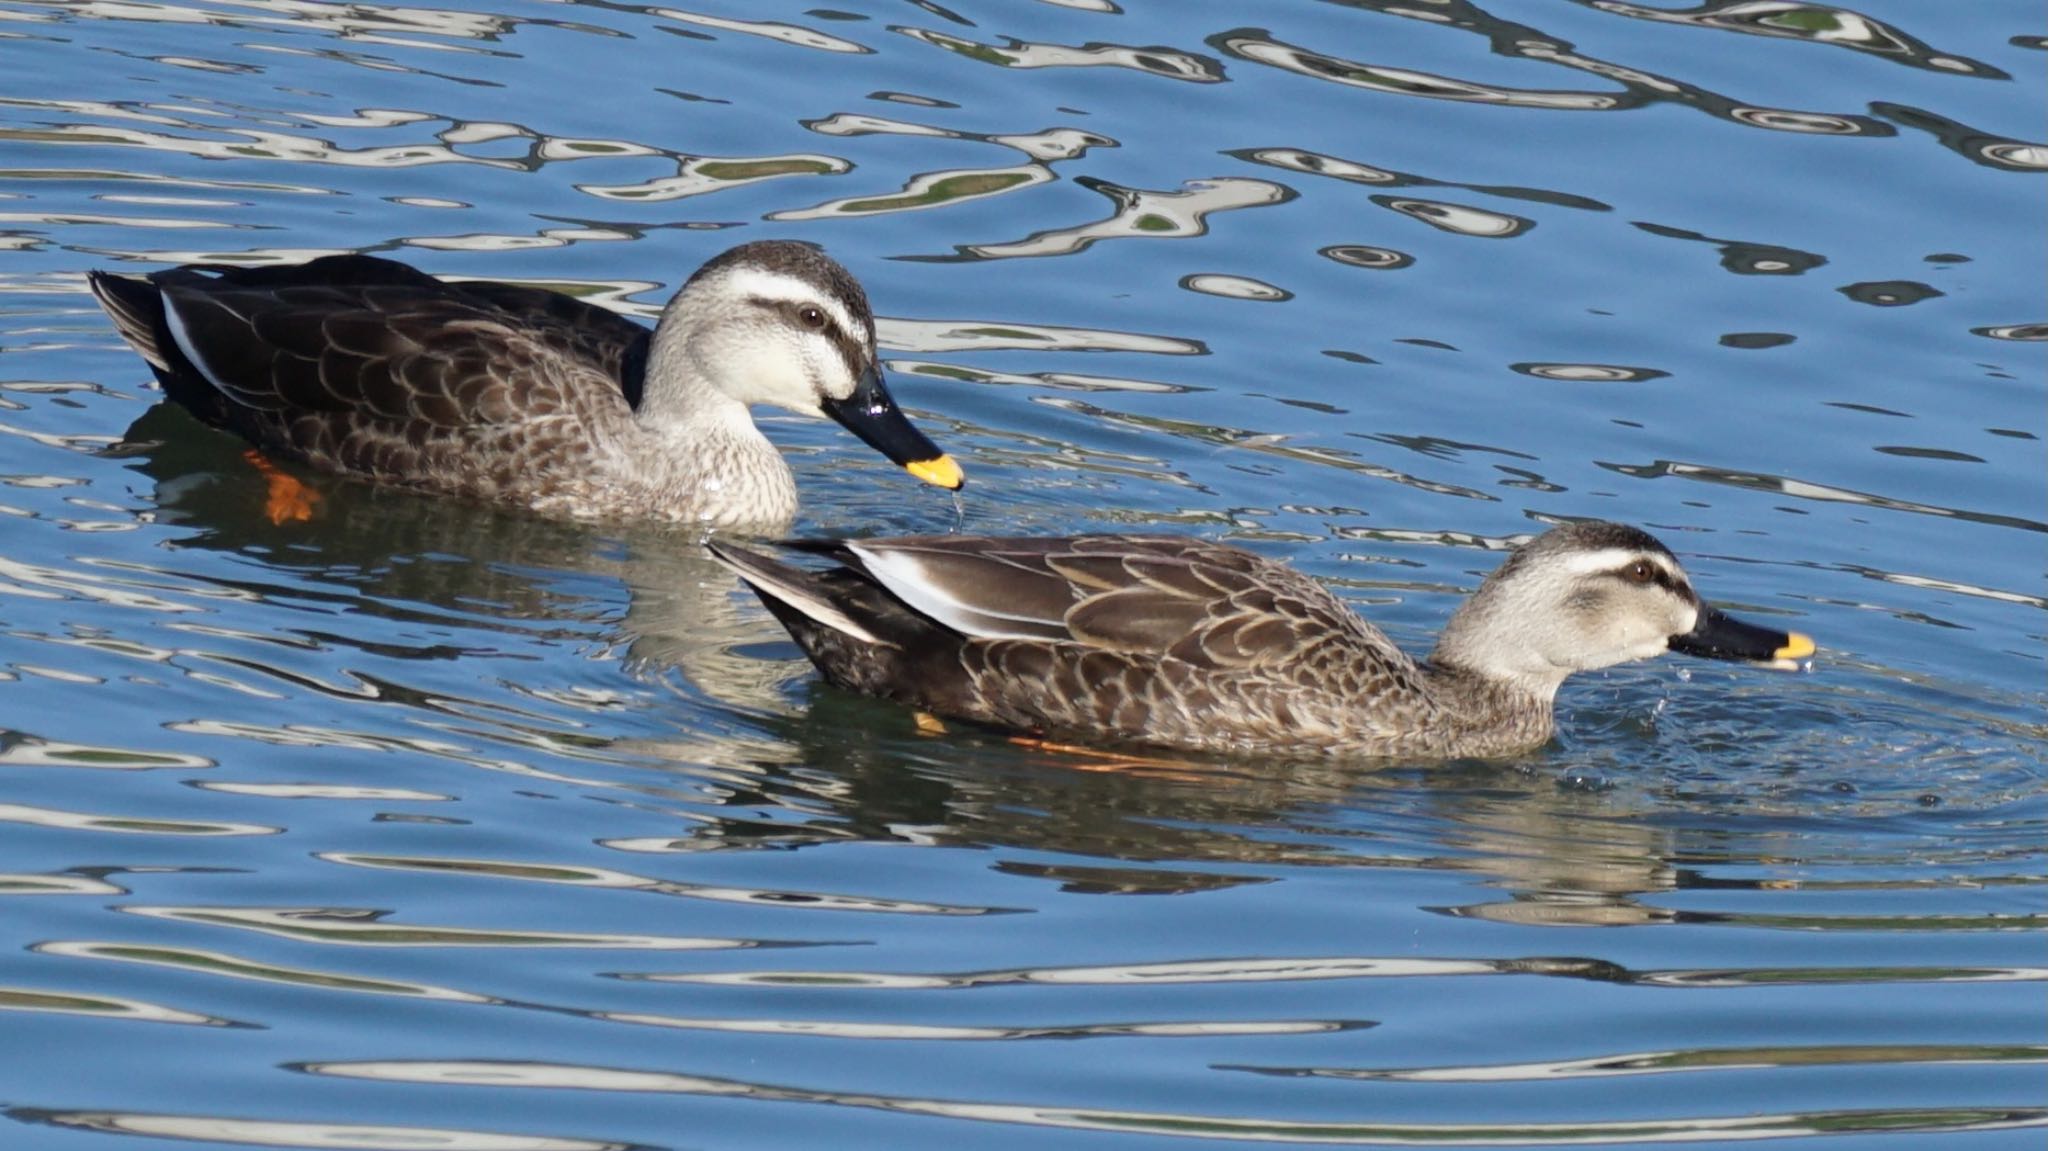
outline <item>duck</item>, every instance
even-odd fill
[[[1453,614],[1427,658],[1412,658],[1315,579],[1247,549],[1183,536],[1106,534],[1007,538],[956,535],[782,541],[787,548],[831,561],[825,568],[803,567],[727,541],[706,546],[754,592],[829,683],[931,713],[1043,739],[1131,744],[1226,755],[1487,758],[1525,753],[1552,739],[1557,688],[1572,674],[1672,652],[1794,670],[1816,650],[1810,637],[1742,621],[1703,603],[1673,552],[1645,531],[1623,524],[1587,520],[1553,527],[1516,547]]]
[[[124,340],[149,364],[166,397],[208,423],[243,437],[256,451],[333,474],[506,505],[564,519],[665,521],[721,529],[785,530],[799,505],[793,472],[750,415],[755,403],[831,418],[920,480],[951,490],[963,486],[963,471],[904,416],[886,387],[877,355],[873,314],[862,286],[842,265],[807,243],[767,239],[740,244],[705,262],[678,290],[653,329],[566,294],[514,283],[444,280],[395,260],[360,254],[329,255],[299,264],[251,267],[196,263],[138,276],[91,271],[88,286]]]

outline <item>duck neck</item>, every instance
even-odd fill
[[[1559,686],[1576,667],[1549,654],[1558,646],[1546,629],[1551,612],[1547,605],[1496,572],[1455,612],[1443,630],[1428,662],[1439,668],[1455,668],[1470,676],[1535,700],[1548,709]]]
[[[1501,755],[1524,751],[1548,741],[1554,732],[1553,708],[1558,680],[1537,686],[1524,679],[1499,677],[1453,663],[1441,662],[1438,654],[1420,666],[1429,679],[1431,698],[1438,706],[1431,732],[1441,740],[1443,754],[1474,756]]]
[[[655,428],[670,424],[700,424],[709,427],[722,420],[730,422],[734,411],[744,418],[747,408],[718,385],[716,366],[706,339],[696,329],[679,296],[664,313],[650,339],[644,373],[642,396],[635,415],[644,427]]]
[[[1447,721],[1463,728],[1470,745],[1464,754],[1491,754],[1541,743],[1552,735],[1555,693],[1572,669],[1546,657],[1540,637],[1530,634],[1528,621],[1543,618],[1509,586],[1491,578],[1452,616],[1424,666],[1428,669],[1434,696],[1444,708]]]
[[[671,316],[654,332],[646,366],[642,399],[634,418],[642,432],[662,442],[651,458],[665,461],[668,474],[660,479],[661,485],[674,489],[693,511],[687,516],[715,526],[784,525],[795,515],[796,499],[794,476],[781,454],[754,423],[749,407],[716,384],[710,364],[702,362],[702,342],[692,340],[686,324],[671,322],[682,317]]]

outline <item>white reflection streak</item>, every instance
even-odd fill
[[[211,129],[237,138],[229,140],[202,140],[117,126],[65,124],[40,130],[38,142],[53,145],[75,144],[88,146],[127,145],[158,151],[181,153],[200,159],[229,160],[270,159],[292,162],[312,162],[352,167],[393,169],[452,163],[516,170],[522,166],[518,161],[465,155],[444,144],[416,143],[349,150],[315,137],[249,129],[215,128]],[[153,118],[158,123],[175,124],[180,122]]]
[[[2032,1054],[2022,1057],[1994,1055],[1990,1049],[1953,1045],[1902,1044],[1897,1046],[1854,1047],[1798,1046],[1622,1053],[1580,1059],[1472,1066],[1404,1068],[1288,1068],[1234,1067],[1230,1069],[1312,1078],[1437,1083],[1492,1083],[1562,1079],[1592,1079],[1737,1070],[1773,1070],[1791,1067],[1845,1067],[1893,1064],[1927,1065],[2024,1064],[2048,1062],[2048,1047],[2021,1047]]]
[[[928,975],[877,972],[791,971],[640,975],[635,978],[653,982],[748,986],[829,986],[895,990],[942,989],[1018,984],[1077,986],[1113,986],[1305,981],[1370,977],[1445,976],[1499,974],[1503,968],[1498,961],[1481,960],[1342,958],[1338,959],[1262,959],[1199,961],[1137,965],[1023,969]]]
[[[1533,222],[1520,217],[1447,202],[1421,199],[1394,199],[1385,202],[1385,206],[1404,215],[1452,233],[1485,238],[1506,238],[1521,234],[1533,226]]]
[[[1292,298],[1292,292],[1253,278],[1218,273],[1188,275],[1182,282],[1183,288],[1203,294],[1250,301],[1271,302],[1285,301]]]
[[[1172,1134],[1182,1138],[1249,1139],[1283,1143],[1477,1145],[1506,1143],[1555,1145],[1593,1143],[1698,1141],[1704,1139],[1758,1139],[1843,1133],[1845,1125],[1824,1114],[1779,1113],[1569,1122],[1429,1123],[1293,1120],[1045,1105],[987,1103],[797,1088],[675,1073],[535,1062],[391,1060],[302,1064],[308,1073],[385,1082],[741,1097],[766,1101],[837,1104],[898,1113],[1068,1129]],[[2042,1126],[2048,1123],[2035,1109],[1940,1108],[1872,1116],[1873,1130],[1900,1130],[1900,1124],[1882,1122],[1893,1114],[1912,1118],[1918,1130],[1984,1130]]]
[[[1170,193],[1147,189],[1111,189],[1116,210],[1109,218],[1075,228],[1049,230],[1015,242],[965,245],[962,250],[983,259],[1064,255],[1079,251],[1100,240],[1115,238],[1187,238],[1207,234],[1209,214],[1281,203],[1292,194],[1288,188],[1266,181],[1234,176],[1185,181],[1186,192]]]
[[[35,945],[31,951],[60,957],[94,959],[197,972],[208,975],[261,982],[311,987],[320,989],[474,1004],[491,1004],[499,1002],[485,996],[427,984],[410,983],[341,973],[260,963],[224,952],[192,948],[175,948],[162,945],[90,941],[52,941]]]
[[[974,1041],[1010,1041],[1037,1038],[1064,1038],[1122,1036],[1173,1037],[1211,1037],[1321,1034],[1343,1029],[1341,1024],[1321,1021],[1275,1021],[1072,1024],[1009,1027],[997,1026],[956,1026],[842,1021],[688,1018],[643,1013],[597,1012],[592,1017],[614,1022],[690,1030],[868,1040]]]
[[[406,751],[437,756],[477,768],[570,785],[601,787],[612,786],[602,781],[552,772],[513,760],[488,758],[461,746],[433,740],[359,732],[302,724],[270,726],[224,720],[193,720],[164,725],[167,730],[200,735],[227,735],[280,746],[305,747],[334,747],[355,750],[391,752]],[[359,698],[377,698],[371,695],[352,693]]]
[[[51,1125],[122,1134],[268,1147],[300,1147],[334,1151],[567,1151],[626,1151],[628,1144],[573,1138],[508,1134],[449,1128],[260,1120],[198,1115],[189,1116],[113,1111],[35,1111],[35,1117]]]
[[[622,890],[632,890],[726,902],[773,905],[806,909],[953,916],[985,915],[1000,909],[808,891],[790,891],[693,884],[653,878],[607,868],[455,858],[383,856],[346,852],[323,852],[315,857],[334,863],[381,870],[422,871],[438,875],[465,874],[471,876]]]
[[[1075,46],[1046,43],[1015,42],[1005,45],[987,44],[924,29],[902,28],[901,33],[921,42],[980,60],[996,59],[1003,67],[1017,69],[1084,67],[1119,67],[1167,78],[1204,83],[1219,83],[1223,78],[1214,67],[1194,55],[1163,49],[1136,48],[1110,44]]]
[[[97,994],[82,994],[0,985],[0,1010],[50,1014],[75,1015],[138,1021],[222,1027],[230,1025],[229,1021],[212,1016],[184,1011],[129,998]]]
[[[206,229],[233,228],[239,225],[218,221],[156,217],[131,217],[90,213],[66,212],[0,212],[0,224],[26,224],[56,226],[106,226],[141,229]]]
[[[148,770],[168,768],[205,769],[217,766],[213,761],[200,756],[70,743],[17,734],[10,744],[0,748],[0,763],[10,767],[51,767],[102,770]]]
[[[123,895],[128,893],[126,889],[104,881],[75,875],[0,872],[0,896],[83,895]]]
[[[687,937],[560,932],[519,929],[502,930],[387,923],[371,918],[378,913],[342,909],[144,906],[124,905],[116,910],[145,917],[250,931],[272,936],[327,945],[412,948],[440,947],[551,948],[670,951],[739,949],[754,946],[752,941],[712,937]]]
[[[1007,373],[930,361],[891,359],[885,364],[891,374],[914,375],[933,379],[971,381],[978,384],[1043,387],[1084,392],[1112,392],[1162,394],[1183,394],[1203,390],[1191,386],[1136,378],[1053,372],[1039,373]]]
[[[385,802],[427,802],[453,800],[452,796],[416,790],[319,784],[273,784],[200,781],[193,784],[200,789],[226,794],[266,798],[340,800],[369,800]]]
[[[2048,597],[2037,596],[1973,585],[1927,576],[1921,576],[1902,573],[1877,573],[1880,579],[1894,584],[1988,599],[2041,609],[2048,609]]]
[[[577,190],[603,199],[654,202],[675,200],[789,176],[838,175],[851,170],[852,165],[846,160],[824,154],[788,154],[768,156],[720,157],[691,157],[682,159],[679,174],[632,185],[578,184]]]
[[[1245,58],[1295,73],[1348,86],[1400,94],[1452,100],[1484,102],[1509,106],[1575,110],[1607,110],[1618,106],[1615,97],[1594,93],[1507,89],[1399,68],[1360,64],[1270,41],[1245,39],[1232,41],[1229,48]]]
[[[801,26],[765,21],[759,22],[709,16],[670,8],[655,8],[650,10],[652,15],[692,25],[759,37],[792,46],[843,54],[872,54],[872,50],[862,45]]]
[[[926,353],[975,350],[1107,351],[1162,355],[1199,355],[1207,351],[1200,341],[1110,330],[1041,325],[998,320],[918,320],[883,318],[878,319],[878,342],[887,349]]]
[[[121,438],[117,436],[88,434],[65,434],[34,432],[0,422],[0,434],[14,435],[43,446],[69,451],[94,452],[117,444]]]
[[[511,24],[501,17],[440,9],[426,9],[356,3],[344,5],[303,0],[222,0],[223,5],[277,15],[237,15],[224,19],[221,13],[169,4],[122,3],[117,0],[96,0],[67,7],[72,16],[138,23],[143,22],[283,27],[292,29],[319,28],[351,39],[370,32],[428,33],[476,41],[507,32]]]
[[[847,197],[803,209],[787,209],[770,213],[766,218],[775,221],[825,219],[854,215],[873,215],[924,208],[948,207],[973,202],[1055,180],[1051,170],[1034,163],[1003,168],[949,169],[917,174],[902,189]]]
[[[40,827],[128,834],[165,834],[199,836],[248,836],[278,834],[284,829],[265,825],[201,820],[165,820],[136,816],[106,815],[14,804],[0,804],[0,823],[13,823]]]

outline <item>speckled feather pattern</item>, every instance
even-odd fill
[[[1552,732],[1550,699],[1457,670],[1420,665],[1313,579],[1246,550],[1179,537],[1092,536],[1057,539],[927,537],[820,546],[846,567],[811,573],[729,546],[716,549],[746,577],[762,573],[832,605],[884,642],[872,643],[819,623],[768,593],[763,599],[831,682],[956,717],[1048,735],[1082,735],[1216,752],[1450,756],[1497,754],[1542,743]],[[915,556],[924,581],[968,608],[1006,615],[1028,637],[973,639],[921,615],[878,587],[861,552]]]
[[[794,478],[778,452],[748,426],[741,435],[716,427],[651,427],[636,418],[651,332],[628,319],[558,293],[511,284],[445,282],[393,261],[351,254],[273,268],[180,267],[140,280],[95,273],[92,287],[124,336],[152,365],[169,396],[208,421],[236,432],[267,451],[323,470],[426,491],[516,505],[562,517],[660,519],[718,525],[785,525],[797,508]],[[841,295],[872,328],[858,283],[834,262],[797,244],[744,245],[707,264],[696,276],[748,257]]]

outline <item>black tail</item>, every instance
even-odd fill
[[[167,397],[209,423],[220,427],[232,427],[230,403],[206,378],[179,347],[169,328],[161,287],[154,280],[96,271],[88,272],[89,289],[113,321],[119,335],[148,363]]]
[[[165,349],[171,342],[165,323],[164,306],[159,289],[147,280],[95,270],[88,272],[88,285],[95,298],[114,322],[118,334],[142,356],[160,376],[172,370],[172,361],[167,357]]]
[[[887,600],[875,585],[845,569],[813,571],[786,564],[771,557],[728,543],[708,541],[706,547],[713,557],[737,573],[807,650],[812,646],[806,636],[823,629],[869,645],[896,646],[876,632],[867,618],[878,608],[886,610]]]
[[[828,680],[842,687],[937,708],[957,690],[956,656],[964,637],[907,608],[863,572],[846,566],[815,570],[800,568],[729,543],[710,541],[706,550],[741,577]],[[802,541],[801,550],[832,553],[835,541]]]

